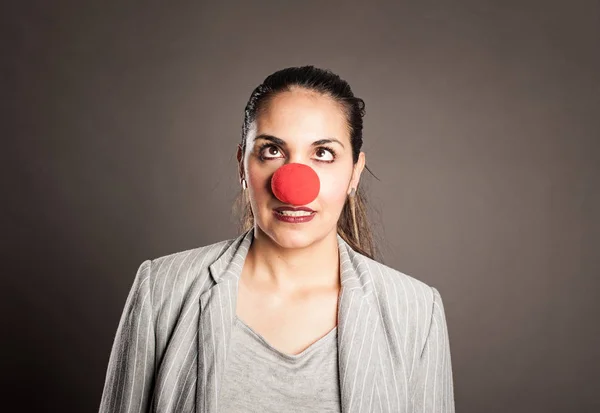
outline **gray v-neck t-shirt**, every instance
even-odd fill
[[[337,326],[296,356],[283,353],[273,347],[259,334],[254,331],[240,319],[236,317],[231,339],[228,357],[219,396],[219,410],[228,413],[242,413],[254,412],[261,413],[302,412],[341,412],[338,369],[337,334]]]

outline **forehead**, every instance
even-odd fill
[[[332,98],[303,88],[295,88],[290,91],[282,92],[274,96],[257,116],[256,125],[258,133],[266,133],[280,137],[285,140],[304,139],[312,140],[332,137],[342,140],[349,140],[349,133],[346,118],[342,106]]]

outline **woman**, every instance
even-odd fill
[[[374,250],[359,184],[365,161],[362,145],[363,100],[355,97],[349,85],[332,72],[308,66],[276,71],[254,90],[246,107],[241,142],[237,149],[244,229],[238,238],[142,262],[125,305],[112,348],[99,412],[454,412],[450,349],[442,300],[437,289],[374,260]]]

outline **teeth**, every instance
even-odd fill
[[[281,215],[290,216],[308,216],[312,214],[311,212],[305,211],[279,211],[277,212]]]

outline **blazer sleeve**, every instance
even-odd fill
[[[151,292],[150,286],[151,260],[146,260],[139,266],[123,310],[112,346],[105,378],[99,413],[149,412],[154,378],[155,342],[155,334]]]
[[[414,384],[411,402],[414,413],[455,413],[455,407],[452,368],[449,337],[442,298],[436,288],[431,287],[433,292],[433,300],[429,330],[419,358],[415,361]]]

